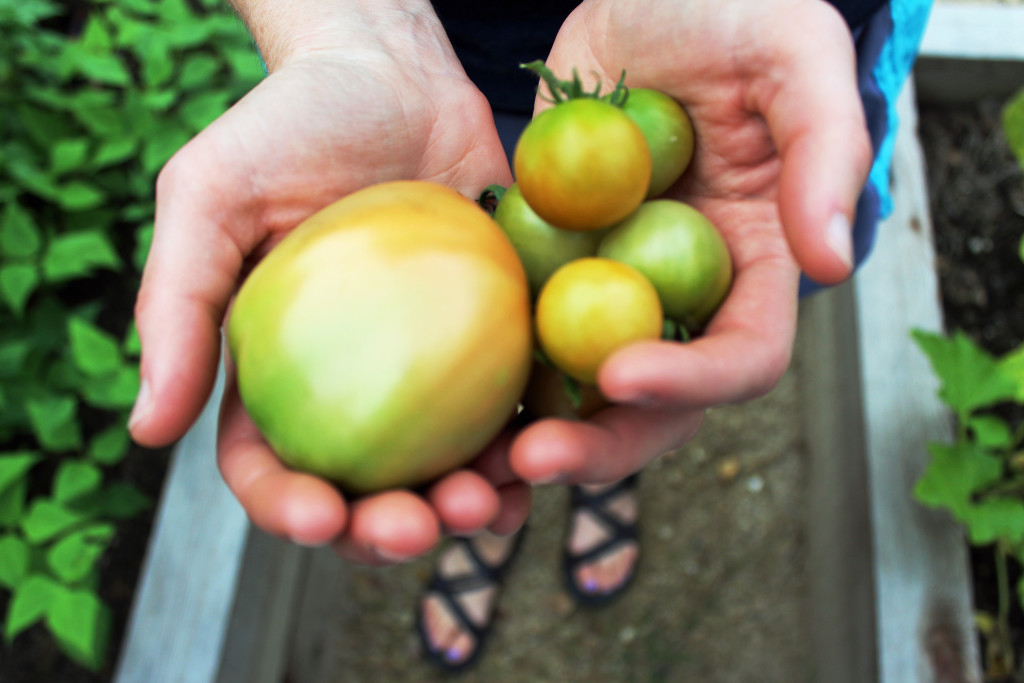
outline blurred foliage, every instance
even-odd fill
[[[131,449],[125,422],[138,390],[139,345],[132,320],[134,297],[151,236],[156,174],[172,154],[260,80],[263,67],[243,26],[220,0],[99,0],[71,2],[44,0],[0,0],[0,475],[0,589],[10,592],[3,633],[9,645],[27,628],[42,622],[70,658],[93,671],[105,665],[111,612],[98,595],[101,560],[117,533],[117,525],[153,505],[142,492],[117,477],[118,466]]]

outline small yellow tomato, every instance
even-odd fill
[[[647,278],[631,266],[605,258],[591,257],[572,261],[555,272],[541,291],[536,308],[536,331],[541,348],[551,361],[565,373],[583,383],[594,384],[600,366],[606,358],[619,348],[636,341],[659,338],[662,332],[663,314],[657,291]]]

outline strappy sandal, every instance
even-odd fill
[[[624,522],[607,507],[609,502],[625,492],[635,492],[639,476],[635,474],[622,480],[612,487],[593,494],[578,486],[570,486],[570,523],[567,534],[573,534],[573,521],[578,514],[588,514],[607,531],[607,538],[584,552],[577,554],[570,552],[567,538],[563,550],[563,568],[566,587],[578,604],[589,607],[597,607],[606,605],[623,593],[635,579],[637,560],[622,582],[609,591],[593,592],[580,585],[577,580],[579,568],[618,551],[627,543],[638,541],[637,522]],[[636,559],[639,559],[639,545]]]
[[[465,660],[454,662],[447,657],[445,651],[434,649],[434,645],[428,635],[423,610],[423,600],[421,600],[417,612],[417,629],[424,655],[437,666],[449,672],[461,671],[470,667],[479,656],[492,628],[496,605],[492,605],[487,623],[479,625],[472,620],[458,600],[459,596],[491,586],[499,589],[510,565],[519,551],[526,527],[517,532],[503,560],[497,565],[489,565],[478,553],[471,539],[456,538],[451,541],[461,545],[472,565],[467,573],[452,577],[443,577],[437,568],[426,588],[425,595],[438,595],[442,601],[445,609],[454,617],[461,630],[472,636],[475,646],[473,651]]]

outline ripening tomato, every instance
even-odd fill
[[[647,198],[658,197],[671,187],[682,175],[692,160],[694,149],[694,133],[691,121],[683,107],[669,95],[656,90],[644,88],[631,88],[622,109],[640,128],[649,146],[652,156],[652,175]]]
[[[598,249],[599,256],[629,264],[644,274],[657,290],[666,316],[684,325],[692,331],[699,330],[715,313],[730,290],[733,271],[729,250],[722,236],[713,223],[692,206],[675,200],[659,199],[645,202],[639,209],[605,235]]]
[[[355,494],[422,483],[465,463],[485,445],[514,413],[528,377],[532,355],[530,304],[525,274],[512,245],[491,218],[472,201],[443,186],[422,181],[381,183],[349,195],[307,219],[258,264],[242,286],[233,308],[227,333],[242,399],[254,422],[283,461],[291,467],[327,478]]]
[[[559,369],[580,382],[594,385],[600,364],[618,348],[635,341],[660,338],[663,327],[663,313],[656,290],[643,274],[629,265],[604,258],[590,257],[570,262],[555,272],[541,291],[535,313],[537,339],[544,353]]]
[[[618,107],[600,100],[583,98],[562,102],[542,112],[527,125],[517,142],[513,160],[517,183],[529,206],[546,221],[560,228],[571,230],[592,230],[606,227],[623,219],[639,206],[647,194],[651,177],[651,154],[641,129]]]
[[[570,231],[557,228],[538,216],[526,202],[517,184],[513,184],[506,191],[495,211],[494,219],[502,228],[516,249],[525,268],[532,296],[536,298],[541,288],[555,270],[571,260],[595,255],[603,231]]]

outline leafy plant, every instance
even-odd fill
[[[68,4],[45,0],[0,0],[0,229],[0,585],[10,594],[3,632],[7,643],[41,621],[70,658],[95,671],[106,661],[111,613],[98,594],[101,560],[117,533],[117,525],[152,505],[139,490],[114,475],[131,448],[125,421],[138,389],[138,341],[130,315],[139,275],[151,239],[155,176],[168,157],[263,77],[262,66],[242,25],[218,0],[98,0]]]
[[[930,443],[931,461],[914,488],[915,498],[925,505],[948,510],[964,526],[971,545],[994,547],[999,600],[997,614],[978,613],[977,624],[987,643],[987,666],[989,675],[1002,678],[1015,672],[1009,620],[1014,589],[1010,586],[1009,562],[1024,564],[1024,426],[1004,417],[1007,406],[1024,406],[1024,345],[997,358],[960,331],[947,335],[913,331],[913,338],[928,358],[941,384],[939,395],[956,417],[956,434],[952,443]],[[1003,109],[1003,125],[1009,145],[1024,169],[1024,89]],[[1016,585],[1017,600],[1024,606],[1024,577]],[[1024,261],[1024,240],[1020,241],[1020,255]]]

